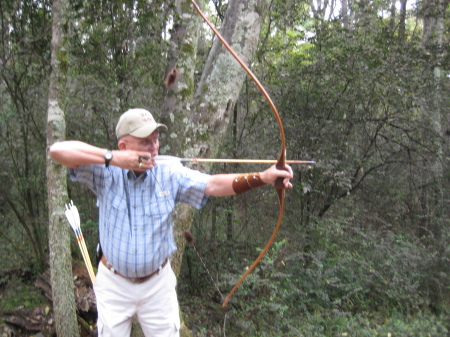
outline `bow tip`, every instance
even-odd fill
[[[225,299],[223,303],[222,304],[222,308],[225,308],[227,305],[230,299],[230,295],[228,295]]]

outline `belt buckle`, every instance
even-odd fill
[[[146,276],[137,278],[127,277],[131,282],[136,283],[142,283],[148,280],[154,276],[154,275],[159,274],[159,270],[156,271]]]
[[[119,273],[109,264],[104,255],[102,255],[101,260],[102,263],[111,271],[115,274],[116,274],[134,283],[142,283],[146,281],[152,277],[156,274],[160,274],[159,273],[165,266],[168,262],[170,258],[166,258],[162,265],[155,271],[149,275],[142,277],[134,278],[125,276]]]

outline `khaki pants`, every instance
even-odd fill
[[[96,296],[98,313],[98,337],[130,337],[132,318],[136,313],[145,336],[152,337],[179,337],[180,321],[178,303],[176,291],[176,278],[169,263],[150,279],[140,284],[135,283],[113,272],[100,263],[94,286],[94,291]]]

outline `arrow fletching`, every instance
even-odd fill
[[[65,215],[70,225],[75,233],[76,233],[77,229],[77,221],[74,214],[71,209],[71,205],[70,204],[66,204],[65,206],[66,208]]]
[[[74,205],[72,199],[69,203],[65,205],[66,208],[65,215],[67,219],[75,234],[76,238],[78,244],[92,282],[93,284],[95,280],[95,275],[89,255],[82,233],[80,223],[80,216],[77,207]]]
[[[75,220],[76,228],[79,229],[81,228],[80,225],[81,224],[80,217],[77,207],[73,204],[73,201],[71,201],[71,209]]]

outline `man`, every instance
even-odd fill
[[[146,336],[161,337],[179,336],[180,319],[176,291],[176,278],[170,266],[169,258],[176,249],[172,226],[171,213],[177,201],[187,203],[199,209],[204,206],[210,196],[226,196],[244,192],[265,184],[273,184],[278,177],[283,177],[285,187],[293,187],[288,180],[294,176],[290,167],[286,171],[277,169],[273,166],[260,173],[210,175],[184,167],[181,163],[157,165],[153,159],[159,155],[159,131],[167,131],[167,126],[156,122],[149,111],[142,109],[130,109],[120,117],[116,129],[119,151],[112,151],[77,141],[67,141],[53,144],[49,151],[53,158],[70,169],[71,179],[86,185],[97,195],[99,210],[99,235],[103,254],[94,286],[98,311],[98,334],[102,337],[109,336],[122,337],[130,335],[132,316],[136,314]]]

